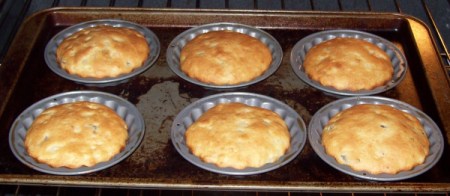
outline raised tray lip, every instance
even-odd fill
[[[0,116],[5,115],[4,110],[16,85],[16,81],[20,74],[20,70],[15,70],[14,66],[23,67],[32,49],[31,47],[35,44],[37,35],[29,36],[27,26],[35,26],[35,30],[41,28],[45,23],[45,18],[49,18],[54,14],[93,13],[102,14],[106,12],[119,12],[125,15],[129,13],[156,14],[170,14],[175,15],[180,14],[215,15],[219,14],[228,15],[256,16],[305,17],[318,17],[323,18],[336,17],[343,18],[354,17],[383,18],[391,20],[397,20],[407,23],[413,35],[425,41],[425,45],[428,50],[418,48],[420,56],[425,63],[434,65],[425,74],[430,77],[437,70],[435,77],[440,82],[447,80],[438,51],[430,30],[421,20],[405,14],[397,13],[359,12],[361,13],[347,12],[301,11],[289,11],[241,10],[223,10],[183,9],[137,8],[115,8],[55,7],[38,12],[28,17],[22,24],[11,45],[0,68],[0,72],[6,72],[12,77],[0,80],[0,87],[9,87],[4,91],[0,91]],[[193,185],[182,182],[174,185],[172,180],[133,179],[133,184],[129,184],[129,179],[119,178],[98,177],[99,181],[94,181],[81,177],[73,176],[69,178],[58,176],[33,175],[31,179],[29,175],[17,174],[0,174],[0,184],[17,184],[40,185],[44,182],[49,185],[85,186],[94,187],[125,187],[148,188],[182,188],[197,189],[210,188],[221,190],[303,191],[314,190],[341,191],[345,190],[350,191],[378,192],[385,191],[391,192],[404,191],[437,192],[450,192],[450,182],[415,182],[389,183],[381,186],[377,183],[367,182],[320,182],[316,181],[283,183],[274,181],[271,187],[263,185],[258,181],[239,184],[233,181],[223,184],[217,184],[205,182],[197,182]],[[450,88],[447,83],[437,88],[436,83],[431,81],[433,97],[441,112],[449,107],[441,105],[449,93]],[[263,24],[258,27],[279,29],[281,24],[270,26]],[[443,123],[444,131],[450,131],[450,121]],[[450,112],[440,114],[440,119],[446,119],[450,118]],[[172,27],[188,27],[194,25],[186,24],[179,24]],[[19,51],[23,59],[13,58]],[[25,45],[19,40],[24,38],[28,41]]]
[[[34,15],[49,15],[58,12],[81,12],[85,11],[106,12],[116,11],[124,13],[127,12],[145,12],[149,13],[153,12],[155,13],[159,12],[179,14],[217,14],[215,13],[224,14],[229,14],[233,15],[239,13],[245,15],[260,15],[258,14],[269,15],[273,14],[276,15],[303,15],[330,16],[339,16],[341,17],[354,15],[370,17],[376,16],[381,17],[388,17],[392,18],[413,20],[428,28],[426,24],[420,19],[412,15],[404,13],[373,11],[336,11],[314,10],[273,10],[251,9],[238,9],[232,8],[228,9],[214,8],[164,8],[130,7],[93,7],[71,6],[57,6],[48,8],[35,12],[27,17],[24,22],[39,16]]]

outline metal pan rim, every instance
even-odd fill
[[[198,167],[215,173],[231,175],[251,175],[263,173],[271,171],[286,165],[298,156],[306,143],[307,133],[306,126],[302,118],[292,108],[280,101],[264,95],[244,92],[229,92],[225,93],[220,93],[203,98],[193,102],[180,111],[174,120],[171,129],[171,137],[173,145],[182,157]],[[247,168],[240,170],[232,168],[221,168],[212,164],[203,162],[189,151],[185,143],[184,134],[188,126],[194,122],[196,118],[212,107],[220,103],[229,103],[232,102],[238,102],[253,106],[269,109],[278,113],[285,121],[289,128],[289,131],[291,135],[291,145],[289,150],[276,162],[266,164],[259,168]],[[195,110],[203,110],[196,114]],[[283,114],[281,114],[277,112],[282,112]],[[196,116],[194,118],[192,114]]]
[[[45,49],[44,56],[47,66],[55,73],[61,77],[78,83],[92,85],[114,85],[138,75],[145,71],[155,64],[159,56],[161,48],[159,39],[153,31],[139,24],[128,21],[116,19],[101,19],[97,20],[92,20],[75,24],[64,29],[53,36],[47,44]],[[130,28],[139,32],[144,36],[150,48],[149,54],[143,65],[135,69],[129,73],[120,75],[116,77],[96,78],[85,78],[72,74],[68,73],[60,67],[56,60],[56,50],[59,44],[67,37],[83,29],[97,26],[106,25],[116,27],[121,27]]]
[[[387,91],[397,86],[405,77],[408,67],[406,58],[399,48],[397,47],[391,42],[381,37],[374,34],[362,31],[347,29],[336,29],[334,30],[330,30],[320,31],[309,35],[299,40],[294,46],[290,55],[290,61],[291,67],[296,75],[303,81],[309,85],[322,91],[328,93],[338,96],[365,96],[377,94]],[[376,45],[385,51],[389,56],[394,67],[394,75],[391,81],[385,85],[376,88],[371,90],[362,90],[356,91],[342,90],[338,90],[331,87],[324,86],[319,83],[309,78],[303,69],[303,61],[307,51],[313,46],[325,41],[336,38],[338,37],[350,37],[368,41]]]
[[[397,181],[411,178],[419,175],[431,169],[439,160],[443,153],[444,145],[444,141],[443,136],[439,128],[431,118],[418,109],[408,104],[401,101],[389,98],[376,96],[361,96],[359,97],[350,97],[339,99],[324,106],[317,111],[313,116],[308,126],[308,139],[313,149],[320,158],[329,165],[342,172],[355,177],[368,180],[377,181]],[[423,164],[417,166],[410,170],[400,172],[396,174],[380,174],[374,175],[364,171],[356,171],[345,165],[339,163],[331,156],[327,155],[320,141],[323,126],[337,113],[353,106],[366,103],[369,104],[381,104],[390,106],[411,114],[418,118],[424,127],[430,141],[430,152]]]
[[[137,148],[143,140],[145,132],[145,123],[143,117],[134,105],[119,96],[104,92],[84,90],[86,91],[71,91],[57,94],[41,99],[24,110],[15,120],[10,129],[9,138],[9,146],[15,157],[21,162],[34,170],[49,174],[60,175],[77,175],[90,173],[102,170],[114,166],[132,154]],[[29,127],[34,120],[41,112],[50,107],[66,103],[77,102],[79,101],[87,101],[99,103],[108,106],[124,119],[128,126],[129,137],[127,143],[127,144],[123,150],[108,161],[99,163],[91,167],[83,167],[72,169],[62,167],[58,168],[53,168],[43,163],[39,163],[29,156],[25,149],[23,144],[26,132]]]
[[[215,89],[233,89],[248,86],[260,82],[274,74],[281,64],[283,56],[283,52],[280,44],[272,35],[261,29],[244,24],[227,22],[219,22],[217,23],[211,23],[194,27],[186,30],[175,37],[168,46],[166,53],[166,60],[171,70],[181,78],[189,82],[206,88]],[[249,35],[262,41],[271,50],[272,56],[272,61],[269,67],[261,76],[257,77],[250,81],[231,85],[221,85],[209,84],[192,78],[188,76],[180,70],[179,55],[180,51],[185,44],[181,44],[187,42],[199,35],[211,31],[219,31],[222,30],[229,30]]]

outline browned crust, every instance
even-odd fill
[[[122,27],[100,26],[85,29],[75,33],[65,39],[58,47],[56,53],[57,61],[63,69],[69,73],[85,78],[91,77],[96,78],[116,77],[122,74],[126,74],[143,65],[148,56],[150,49],[146,40],[142,34],[132,29]]]
[[[322,85],[334,88],[338,90],[347,90],[351,91],[366,90],[370,90],[385,85],[392,80],[394,69],[389,57],[382,49],[371,43],[363,40],[352,38],[336,38],[321,43],[310,49],[305,56],[304,67],[306,74],[313,80],[318,82]]]
[[[186,143],[191,152],[205,162],[214,164],[220,167],[231,167],[237,169],[243,169],[249,167],[260,167],[265,164],[277,161],[290,148],[290,135],[287,127],[283,119],[274,112],[266,109],[246,105],[239,103],[230,103],[226,104],[220,104],[207,111],[186,130]]]
[[[186,44],[183,48],[180,56],[181,70],[190,77],[205,83],[219,85],[232,85],[250,81],[255,78],[262,75],[270,66],[272,59],[271,53],[268,47],[259,40],[248,35],[240,33],[227,31],[213,31],[198,36]]]
[[[410,114],[386,105],[362,104],[354,106],[339,113],[333,117],[324,128],[322,136],[322,142],[327,154],[335,158],[338,163],[346,165],[357,171],[366,171],[372,174],[395,174],[402,171],[410,170],[416,166],[423,163],[429,152],[429,143],[428,138],[421,123],[415,117]]]
[[[62,104],[47,109],[40,114],[33,122],[27,132],[25,139],[25,148],[30,156],[39,162],[44,163],[52,167],[57,167],[78,168],[82,166],[90,167],[102,162],[108,161],[121,151],[125,147],[128,136],[127,126],[123,119],[119,116],[111,109],[101,104],[90,102],[76,102],[74,103]]]

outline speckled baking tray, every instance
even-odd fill
[[[173,122],[171,129],[171,137],[173,144],[177,150],[186,160],[199,167],[212,172],[231,175],[252,175],[267,172],[283,166],[293,160],[302,150],[306,142],[306,132],[307,132],[305,124],[299,115],[291,108],[287,105],[273,98],[258,94],[243,92],[231,92],[229,93],[217,94],[203,98],[192,103],[182,110],[176,117]],[[212,164],[204,162],[190,152],[186,144],[185,137],[185,133],[188,127],[192,124],[204,113],[216,105],[223,103],[233,103],[235,102],[242,103],[251,106],[267,109],[277,113],[285,122],[288,127],[291,138],[291,142],[289,150],[275,162],[266,164],[258,168],[249,167],[241,170],[232,168],[222,168]]]
[[[406,59],[402,52],[391,42],[383,38],[368,32],[346,29],[337,29],[335,30],[330,30],[322,31],[308,35],[297,42],[292,49],[290,56],[290,60],[292,68],[298,77],[310,85],[325,92],[339,96],[359,96],[379,94],[393,88],[401,82],[405,76],[408,67]],[[316,45],[335,38],[355,38],[370,42],[383,50],[390,58],[394,71],[393,78],[386,84],[371,90],[361,90],[357,91],[341,90],[319,84],[320,83],[309,78],[303,67],[303,62],[308,51]]]
[[[135,23],[128,21],[116,19],[102,19],[98,20],[95,20],[84,22],[70,26],[57,34],[47,43],[44,54],[45,60],[49,68],[55,73],[64,78],[80,83],[88,85],[105,86],[110,86],[125,82],[130,78],[142,73],[151,67],[155,63],[159,56],[160,50],[160,43],[158,37],[150,29]],[[116,77],[96,78],[84,77],[80,77],[74,74],[70,74],[63,69],[61,67],[58,63],[56,57],[56,51],[59,45],[64,39],[81,30],[102,25],[117,27],[129,28],[137,31],[143,35],[149,46],[150,50],[147,58],[144,62],[142,66],[135,69],[131,72],[126,74],[122,74]]]
[[[207,88],[228,89],[243,87],[259,82],[269,77],[277,70],[281,63],[283,56],[282,48],[276,39],[268,33],[263,30],[247,25],[236,23],[230,23],[223,22],[219,23],[206,24],[189,29],[180,34],[172,40],[167,49],[166,58],[170,68],[174,72],[180,77],[190,82]],[[268,69],[260,76],[250,81],[231,85],[218,85],[206,83],[192,78],[186,75],[180,68],[180,56],[182,48],[190,41],[199,35],[212,31],[226,31],[224,30],[242,33],[258,39],[268,47],[272,55],[272,61]]]
[[[340,171],[345,173],[362,179],[382,181],[399,181],[417,176],[425,172],[435,165],[438,162],[442,155],[444,150],[444,139],[440,129],[432,119],[421,111],[410,105],[400,101],[388,98],[375,96],[362,96],[360,97],[353,97],[341,99],[330,103],[324,106],[314,114],[308,127],[309,141],[314,150],[320,157],[323,160],[331,166]],[[407,171],[403,171],[396,174],[371,174],[365,171],[356,171],[345,165],[339,163],[332,157],[326,153],[321,141],[323,129],[331,118],[338,113],[359,104],[381,104],[390,106],[413,115],[420,121],[428,137],[430,144],[429,154],[426,158],[424,163],[415,167],[412,169]]]
[[[450,89],[441,60],[427,27],[415,18],[403,15],[387,13],[347,13],[255,10],[254,11],[224,10],[121,8],[54,8],[34,14],[23,23],[0,67],[0,164],[0,184],[14,184],[66,186],[104,187],[152,189],[228,190],[269,192],[273,191],[312,192],[450,192],[450,155],[448,139],[450,135],[450,105],[448,100]],[[444,152],[440,159],[432,168],[418,176],[398,181],[381,182],[363,179],[344,173],[330,166],[316,154],[308,141],[302,150],[293,160],[281,167],[267,172],[250,175],[229,175],[208,171],[189,162],[176,150],[171,138],[171,126],[179,112],[195,101],[215,94],[235,91],[258,94],[271,97],[288,105],[308,124],[313,116],[321,107],[338,99],[338,97],[312,87],[297,76],[290,65],[289,56],[295,44],[303,38],[317,32],[337,29],[354,29],[375,34],[395,44],[404,54],[408,62],[408,69],[403,79],[397,86],[378,95],[407,103],[421,110],[436,122],[444,136]],[[278,69],[271,75],[262,81],[235,89],[208,88],[189,82],[175,74],[169,66],[163,52],[153,66],[125,82],[112,86],[101,87],[82,84],[61,77],[48,68],[43,55],[47,44],[54,35],[75,24],[106,18],[120,19],[133,22],[152,30],[160,40],[162,51],[166,51],[173,39],[185,31],[202,25],[222,22],[243,24],[266,31],[277,40],[283,51],[283,59]],[[51,175],[37,171],[20,162],[11,151],[8,140],[10,129],[14,121],[26,108],[45,98],[56,94],[80,90],[91,90],[105,92],[119,96],[135,105],[144,118],[146,130],[140,146],[128,157],[114,166],[82,175]]]
[[[41,172],[58,175],[79,175],[94,172],[113,166],[129,156],[140,144],[144,136],[145,130],[145,123],[140,113],[134,105],[122,98],[108,93],[93,91],[74,91],[57,94],[46,98],[30,106],[19,115],[14,122],[11,128],[9,136],[9,141],[10,147],[16,158],[29,167]],[[78,102],[80,101],[86,101],[98,103],[105,105],[114,110],[127,124],[129,137],[126,145],[124,149],[110,160],[108,161],[99,163],[91,167],[84,166],[79,168],[73,169],[62,167],[55,168],[39,162],[29,156],[24,146],[25,135],[36,117],[46,109],[60,104]]]

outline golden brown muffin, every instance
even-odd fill
[[[185,134],[187,146],[193,154],[205,162],[214,164],[220,167],[231,167],[237,169],[243,169],[249,167],[257,168],[269,163],[277,161],[290,148],[290,134],[286,125],[279,115],[269,110],[238,103],[230,103],[226,104],[220,104],[208,110],[196,121],[188,128]]]
[[[44,110],[33,122],[27,132],[25,139],[25,147],[29,155],[39,162],[44,163],[52,167],[57,167],[78,168],[84,166],[90,167],[102,162],[108,161],[121,151],[125,147],[128,136],[127,126],[123,119],[119,116],[111,109],[101,104],[83,101],[58,105]]]
[[[268,47],[259,40],[248,35],[240,33],[228,31],[212,31],[198,36],[186,44],[182,49],[180,57],[181,70],[190,77],[205,83],[217,85],[232,85],[250,81],[262,75],[270,66],[272,59],[271,53]]]
[[[316,45],[307,52],[304,61],[304,68],[306,73],[311,79],[320,83],[321,85],[334,88],[338,90],[347,90],[351,91],[366,90],[370,90],[387,84],[393,77],[394,69],[389,57],[382,49],[371,43],[363,40],[352,38],[335,38]]]
[[[135,69],[141,67],[147,59],[150,49],[144,36],[140,33],[130,28],[106,26],[97,26],[95,27],[87,28],[77,32],[66,38],[58,47],[56,53],[57,61],[63,69],[69,73],[85,78],[89,77],[94,78],[99,78],[116,77],[122,74],[126,74],[131,72]]]
[[[322,143],[325,147],[326,153],[335,158],[338,163],[350,166],[353,170],[360,171],[366,171],[372,174],[395,174],[402,171],[410,170],[416,166],[422,164],[429,152],[429,143],[428,138],[421,123],[412,115],[402,111],[386,105],[363,104],[354,106],[339,113],[333,117],[324,128],[322,135]]]

